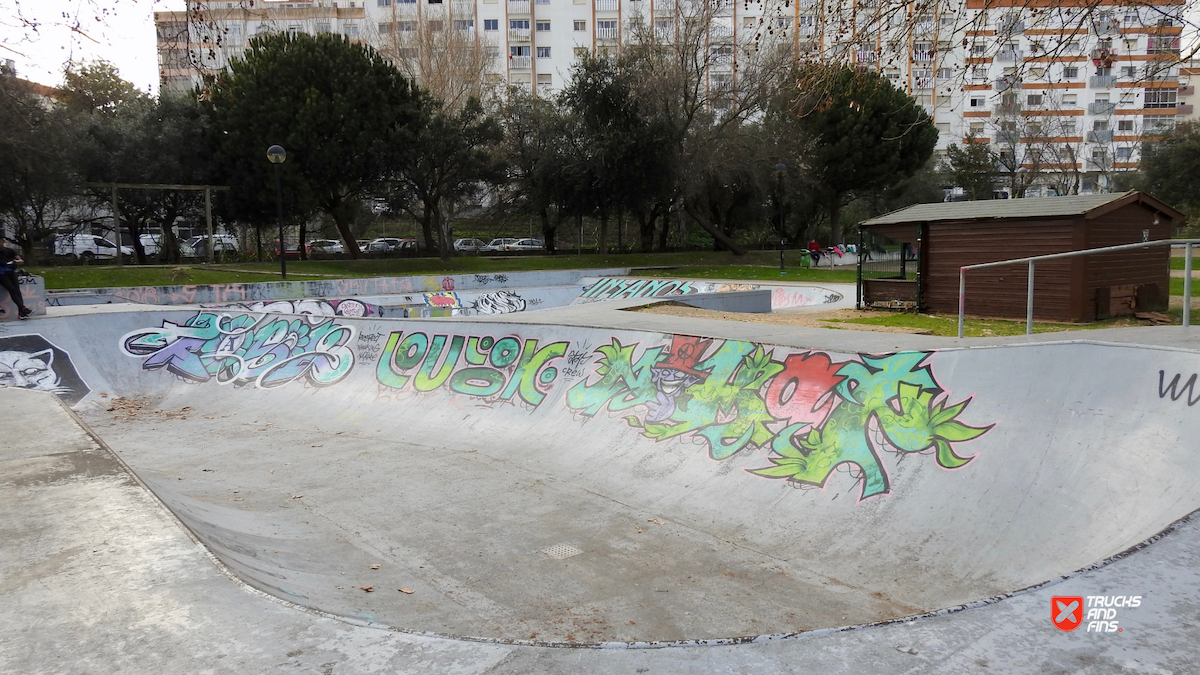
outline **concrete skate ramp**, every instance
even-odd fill
[[[1200,506],[1196,376],[1200,355],[1186,351],[1081,343],[876,355],[844,354],[656,333],[477,323],[173,311],[83,316],[30,322],[28,335],[0,334],[0,353],[25,353],[24,386],[56,389],[230,570],[255,588],[310,608],[414,631],[533,642],[671,641],[787,633],[892,619],[1000,595],[1064,575],[1128,549]]]

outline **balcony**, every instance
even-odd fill
[[[931,50],[922,50],[920,51],[914,51],[912,55],[913,61],[918,62],[931,62],[935,60],[936,52]]]
[[[1110,115],[1115,112],[1117,106],[1115,102],[1107,101],[1096,101],[1089,104],[1088,110],[1090,114],[1099,115]]]
[[[1092,28],[1094,34],[1099,35],[1114,34],[1120,32],[1120,22],[1112,18],[1101,19],[1093,23]]]
[[[1023,54],[1019,49],[1003,49],[997,52],[996,59],[999,62],[1016,62],[1022,58]]]
[[[856,50],[854,53],[854,63],[862,65],[874,64],[878,62],[879,58],[878,52],[869,50]]]
[[[1003,91],[1011,89],[1018,89],[1021,85],[1021,81],[1018,77],[1010,75],[999,78],[994,81],[994,90],[999,91]]]
[[[451,6],[452,12],[455,17],[471,17],[475,15],[476,6],[474,2],[463,0],[453,0]],[[510,13],[512,11],[510,3]],[[525,4],[528,5],[527,1]]]
[[[509,68],[515,70],[530,70],[532,61],[531,56],[526,55],[524,56],[509,56]]]
[[[510,42],[526,42],[530,41],[530,28],[517,28],[515,29],[509,29],[508,34]]]
[[[526,15],[530,13],[530,4],[529,0],[509,0],[508,5],[508,12],[511,16],[513,14]]]
[[[597,11],[618,11],[619,0],[595,0],[595,7]]]
[[[1019,134],[1015,131],[1010,131],[994,134],[991,138],[992,143],[996,145],[1013,145],[1019,141]]]
[[[1111,170],[1111,163],[1106,159],[1100,159],[1095,158],[1089,159],[1085,162],[1085,171],[1094,171],[1105,172]]]
[[[1087,132],[1086,137],[1087,142],[1100,143],[1109,143],[1113,141],[1114,134],[1112,130],[1093,130]]]
[[[1025,22],[1018,20],[1008,20],[997,23],[997,35],[1011,35],[1023,33],[1025,29]]]
[[[1109,75],[1097,75],[1089,78],[1089,88],[1106,89],[1112,88],[1115,84],[1116,80],[1115,76]]]
[[[604,40],[616,40],[618,37],[618,28],[614,27],[599,27],[596,31],[597,39]]]
[[[659,27],[655,26],[654,33],[655,39],[661,42],[669,42],[673,40],[675,36],[675,31],[674,27]]]
[[[934,81],[932,77],[915,77],[913,81],[915,89],[929,89],[934,87]]]
[[[1007,116],[1019,114],[1023,107],[1018,103],[1003,103],[993,107],[993,115],[998,116]]]
[[[1183,116],[1191,115],[1194,108],[1192,104],[1179,104],[1176,109],[1177,114]]]
[[[724,40],[733,37],[733,29],[731,26],[723,24],[713,24],[710,28],[710,38],[716,40]]]

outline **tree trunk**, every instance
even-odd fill
[[[600,216],[600,225],[598,243],[598,253],[605,256],[608,252],[607,240],[608,232],[608,212],[602,212]]]
[[[712,236],[718,245],[722,245],[735,255],[741,256],[746,254],[746,250],[736,243],[717,227],[702,220],[697,219],[693,219],[698,225]]]
[[[556,253],[556,233],[559,223],[561,223],[561,213],[559,216],[557,224],[551,225],[548,210],[544,207],[539,210],[539,218],[541,223],[542,235],[547,252],[552,255]]]
[[[302,219],[298,226],[299,249],[298,250],[300,260],[307,261],[308,259],[308,251],[305,241],[307,237],[307,220]]]
[[[656,220],[656,216],[654,213],[648,214],[638,211],[637,216],[639,227],[640,251],[643,253],[651,253],[653,250],[654,238],[654,227]]]
[[[658,251],[665,252],[668,250],[669,236],[672,224],[672,212],[669,204],[662,207],[662,226],[659,232],[659,236]]]
[[[841,196],[839,195],[834,197],[830,204],[829,215],[830,219],[831,235],[830,245],[841,244],[842,230],[840,220],[841,200]]]
[[[346,250],[350,252],[352,259],[360,259],[362,255],[357,245],[357,241],[354,237],[349,223],[340,212],[340,209],[335,209],[330,211],[330,215],[333,217],[339,233],[345,245]],[[261,259],[261,240],[259,246],[259,253]],[[303,248],[303,242],[301,244]]]

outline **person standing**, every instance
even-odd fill
[[[18,318],[23,320],[28,318],[32,313],[31,309],[25,306],[19,285],[19,281],[16,271],[16,266],[24,263],[18,252],[8,247],[9,241],[4,235],[0,235],[0,287],[6,290],[18,308]]]

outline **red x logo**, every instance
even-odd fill
[[[1078,628],[1083,621],[1084,611],[1084,600],[1082,596],[1053,596],[1051,603],[1051,617],[1054,624],[1058,629],[1069,632]]]

